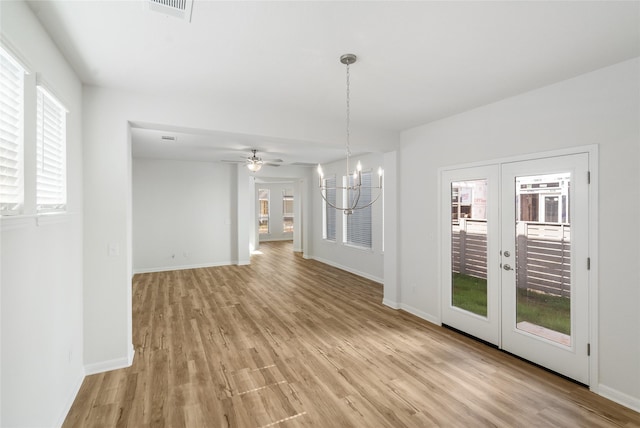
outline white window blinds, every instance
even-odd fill
[[[16,214],[20,213],[23,205],[24,195],[23,181],[24,177],[23,162],[23,148],[24,144],[23,133],[24,103],[24,69],[8,54],[0,48],[0,211],[2,215]]]
[[[352,214],[346,216],[343,229],[344,235],[344,242],[347,244],[364,248],[372,248],[372,208],[370,206],[366,208],[354,210]],[[362,172],[362,186],[360,192],[360,197],[356,207],[361,207],[371,203],[372,197],[371,185],[372,185],[372,172]],[[350,205],[349,198],[356,195],[347,195],[346,190],[344,193],[345,205]],[[353,185],[353,177],[349,177],[349,186]],[[349,192],[353,194],[358,192]]]
[[[269,229],[270,207],[269,208],[270,190],[268,189],[259,189],[258,193],[259,205],[260,205],[259,210],[259,234],[268,234],[270,230]]]
[[[294,216],[294,204],[293,189],[283,189],[283,232],[287,233],[289,232],[293,232]]]
[[[39,86],[37,92],[37,162],[36,185],[36,202],[38,212],[60,211],[66,209],[66,109],[43,88]]]
[[[334,241],[336,240],[336,209],[333,208],[323,199],[323,239]],[[334,205],[336,204],[336,179],[334,175],[333,177],[325,178],[324,183],[326,189],[324,195],[327,201]]]

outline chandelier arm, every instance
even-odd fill
[[[343,190],[347,190],[352,188],[353,187],[336,186],[330,187],[324,186],[320,186],[318,187],[322,190],[339,190],[337,189]],[[377,187],[370,187],[373,188],[379,188]]]
[[[363,206],[352,208],[352,210],[357,210],[367,208],[373,205],[379,198],[382,192],[378,192],[378,194],[374,200],[373,200],[369,203]]]
[[[324,201],[331,207],[335,209],[343,211],[348,209],[346,208],[342,208],[337,206],[333,204],[329,201],[326,198],[323,192],[321,192],[321,195]]]
[[[340,207],[332,203],[326,199],[325,195],[321,192],[321,196],[326,203],[331,207],[338,210],[343,211],[354,210],[358,210],[370,207],[371,206],[378,200],[381,195],[382,192],[378,192],[378,194],[375,199],[374,199],[369,203],[363,206],[350,208]]]

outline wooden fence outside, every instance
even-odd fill
[[[519,222],[517,228],[516,254],[518,262],[516,267],[517,281],[519,287],[563,297],[570,297],[570,257],[571,249],[569,225],[526,222]],[[461,219],[459,224],[454,224],[452,230],[452,267],[455,272],[486,279],[487,251],[487,226],[485,220],[479,220]]]

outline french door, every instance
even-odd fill
[[[589,242],[588,153],[580,153],[477,167],[446,170],[441,173],[443,218],[442,301],[442,322],[493,344],[500,348],[583,383],[589,384],[588,339],[589,335],[588,254]]]

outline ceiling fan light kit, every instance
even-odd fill
[[[346,66],[346,177],[353,177],[353,183],[350,185],[348,178],[344,186],[340,186],[330,187],[326,185],[322,168],[319,163],[317,169],[319,177],[319,183],[320,193],[325,202],[331,207],[342,212],[346,215],[351,215],[354,211],[369,207],[375,203],[379,198],[382,192],[383,184],[383,171],[381,167],[378,168],[378,186],[363,186],[362,181],[362,164],[358,162],[354,171],[350,171],[350,159],[351,155],[350,144],[350,71],[349,66],[357,61],[357,57],[353,54],[345,54],[340,57],[340,62]],[[344,206],[340,206],[329,201],[326,197],[327,190],[335,190],[340,189],[346,192],[347,197],[344,199],[349,203]],[[376,197],[366,204],[362,205],[358,205],[362,189],[378,189]]]
[[[256,155],[257,150],[253,148],[252,152],[252,156],[248,157],[247,160],[247,167],[251,172],[255,172],[259,171],[262,167],[263,163],[262,159]]]

